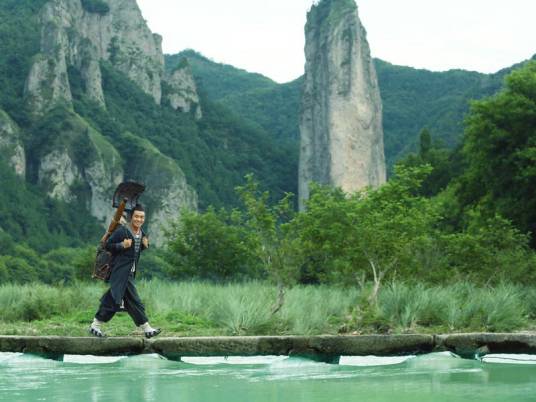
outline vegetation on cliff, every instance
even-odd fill
[[[325,32],[329,27],[333,27],[334,25],[339,23],[345,14],[350,13],[356,10],[357,6],[355,0],[321,0],[312,6],[307,15],[307,23],[305,29],[307,31],[313,29],[317,29],[319,33]]]
[[[108,14],[110,10],[109,6],[105,1],[101,0],[81,0],[82,7],[88,12],[98,14],[102,16]]]

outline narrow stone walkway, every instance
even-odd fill
[[[0,336],[0,352],[12,352],[31,353],[52,356],[61,356],[65,354],[92,355],[131,355],[149,353],[157,353],[170,358],[178,359],[182,356],[231,356],[276,355],[305,356],[329,362],[338,360],[339,356],[353,356],[366,355],[389,356],[430,353],[436,351],[451,351],[464,357],[473,357],[477,354],[482,355],[490,353],[517,353],[536,354],[536,333],[468,333],[466,334],[420,335],[374,335],[352,336],[262,336],[240,337],[185,337],[146,339],[139,337],[112,337],[106,338],[84,337],[70,337]]]

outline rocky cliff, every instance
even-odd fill
[[[117,69],[123,72],[159,103],[161,98],[161,80],[163,73],[163,59],[160,37],[151,33],[143,18],[135,0],[109,0],[105,3],[101,0],[50,0],[40,12],[41,38],[41,53],[36,56],[26,84],[26,95],[36,115],[42,114],[58,101],[71,102],[68,68],[73,67],[79,70],[87,96],[104,106],[104,98],[101,79],[100,62],[104,60],[110,61]],[[100,8],[94,4],[101,4]]]
[[[12,167],[17,175],[24,177],[26,173],[26,157],[24,147],[20,135],[20,131],[15,123],[4,111],[0,109],[0,157],[4,158],[7,163]]]
[[[363,25],[362,26],[354,0],[322,0],[309,11],[305,28],[306,41],[305,50],[306,61],[300,120],[300,134],[301,138],[299,176],[299,187],[300,207],[303,208],[303,201],[309,197],[309,185],[311,181],[340,187],[347,192],[353,192],[367,186],[380,186],[386,179],[383,142],[382,107],[377,79]]]
[[[166,97],[170,105],[174,110],[178,110],[187,113],[193,113],[196,119],[198,120],[202,118],[202,113],[198,94],[196,84],[193,77],[191,69],[187,61],[183,58],[183,62],[173,70],[165,75],[165,79],[169,89]]]
[[[33,139],[29,150],[31,176],[52,198],[75,203],[87,210],[106,227],[112,214],[111,197],[118,183],[125,180],[134,179],[145,183],[148,190],[141,202],[149,201],[148,223],[154,245],[162,244],[164,222],[178,219],[183,208],[197,209],[197,194],[188,185],[182,171],[175,161],[164,156],[148,141],[135,136],[120,144],[115,142],[120,133],[114,134],[114,145],[72,109],[73,96],[85,96],[106,109],[105,92],[102,79],[102,62],[125,75],[160,105],[164,87],[167,101],[177,112],[192,113],[198,120],[202,116],[194,80],[189,68],[179,68],[164,78],[164,59],[161,47],[161,38],[150,31],[135,0],[49,0],[38,14],[41,30],[40,54],[35,55],[25,86],[25,96],[31,110],[38,137]],[[8,143],[4,138],[14,138],[15,127],[0,114],[0,147],[16,149],[12,140]],[[131,150],[139,148],[139,155]]]
[[[72,97],[69,79],[69,71],[72,67],[77,70],[82,80],[86,96],[105,107],[100,65],[101,61],[108,61],[118,70],[124,73],[138,85],[143,91],[152,96],[156,103],[160,104],[162,96],[162,83],[164,72],[164,59],[160,36],[151,32],[147,25],[135,0],[50,0],[40,12],[41,38],[41,51],[35,58],[25,86],[26,97],[35,115],[40,116],[59,102],[70,104]]]
[[[147,140],[126,132],[113,144],[75,113],[60,107],[53,110],[42,119],[39,129],[45,135],[34,142],[33,157],[37,162],[33,169],[39,185],[52,198],[75,203],[80,207],[86,209],[107,228],[113,212],[111,199],[117,185],[122,181],[135,180],[145,184],[146,191],[139,200],[147,206],[147,224],[153,245],[160,246],[164,240],[164,232],[170,222],[179,219],[182,209],[197,210],[197,194],[187,183],[184,173],[174,160],[164,155]]]
[[[170,227],[170,223],[176,220],[183,209],[197,210],[197,194],[187,183],[183,172],[174,160],[164,155],[148,141],[137,137],[129,133],[125,133],[122,137],[124,142],[130,144],[129,149],[125,151],[126,169],[126,178],[146,183],[146,191],[141,198],[148,208],[148,231],[152,245],[161,246],[164,240],[164,231]]]
[[[111,198],[116,187],[123,179],[124,175],[121,156],[111,143],[79,116],[71,112],[57,112],[47,116],[42,123],[45,131],[49,133],[37,142],[33,151],[33,157],[37,162],[35,168],[38,182],[51,198],[62,200],[68,202],[76,201],[80,207],[85,208],[105,226],[108,222],[112,214]],[[62,124],[53,126],[54,122],[59,120]],[[50,126],[53,130],[45,130]]]

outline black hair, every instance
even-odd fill
[[[129,213],[129,219],[132,219],[132,217],[135,211],[140,211],[145,212],[145,209],[143,205],[141,204],[136,204]]]

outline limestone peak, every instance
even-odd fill
[[[40,11],[41,35],[41,52],[35,57],[25,88],[25,94],[36,115],[41,115],[59,102],[71,103],[72,94],[70,90],[68,68],[73,67],[79,70],[87,96],[105,107],[101,78],[100,61],[108,61],[139,85],[142,90],[152,96],[158,105],[161,100],[161,81],[164,70],[164,61],[161,44],[161,37],[152,33],[148,27],[135,0],[49,0]]]
[[[307,21],[306,30],[312,26],[310,25],[331,24],[340,20],[344,15],[351,13],[358,9],[354,0],[320,0],[312,6],[307,15]]]
[[[309,186],[312,181],[322,184],[337,186],[348,192],[353,192],[369,186],[377,186],[385,182],[386,176],[383,143],[382,108],[377,78],[364,28],[359,19],[355,2],[351,0],[322,0],[309,10],[305,31],[306,39],[305,51],[306,61],[300,120],[300,132],[301,140],[300,153],[299,186],[300,208],[309,196]]]

